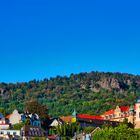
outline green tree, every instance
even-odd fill
[[[24,123],[20,123],[13,125],[12,129],[15,130],[21,130],[21,128],[26,124]]]
[[[99,130],[93,134],[93,139],[96,140],[138,140],[140,139],[140,135],[139,131],[137,131],[134,129],[130,128],[126,125],[121,125],[119,126],[114,128],[110,127],[104,128]]]

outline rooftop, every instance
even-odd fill
[[[122,113],[123,112],[128,112],[130,108],[130,106],[124,106],[119,106],[119,107]],[[110,115],[114,114],[115,109],[111,109],[111,110],[105,112],[103,115]],[[132,106],[131,107],[135,108],[133,109],[136,110],[136,106]]]
[[[103,117],[99,116],[96,116],[84,114],[78,114],[77,116],[81,119],[92,119],[103,120]]]

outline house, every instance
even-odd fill
[[[124,119],[127,118],[129,122],[133,123],[132,118],[131,120],[132,111],[134,114],[132,115],[135,115],[136,107],[137,106],[118,106],[114,109],[112,109],[108,111],[101,115],[101,116],[106,120],[116,121],[123,122]]]
[[[125,119],[129,120],[127,121],[135,125],[136,116],[136,112],[139,112],[137,108],[136,110],[136,105],[134,106],[130,105],[132,106],[118,106],[114,109],[112,109],[108,111],[107,110],[104,114],[100,115],[104,118],[104,120],[116,121],[121,122],[125,121],[123,120]],[[137,102],[136,104],[138,104]]]
[[[0,130],[0,139],[11,139],[18,140],[22,137],[21,136],[20,130]]]
[[[0,130],[5,130],[9,129],[10,125],[11,124],[6,124],[5,122],[5,118],[3,121],[5,123],[0,124]]]
[[[75,109],[74,110],[72,114],[73,115],[67,116],[63,116],[59,118],[65,123],[72,123],[76,122],[76,119],[77,113]]]
[[[41,128],[37,126],[31,126],[27,125],[29,126],[23,126],[25,127],[21,128],[21,135],[23,139],[23,140],[27,140],[37,138],[35,137],[40,138],[46,138],[46,132]]]
[[[58,125],[62,125],[63,123],[64,122],[60,119],[58,118],[54,118],[50,120],[50,125],[48,126],[53,127],[57,127]]]
[[[21,122],[21,114],[18,113],[18,110],[14,110],[12,114],[10,114],[7,116],[6,117],[9,121],[9,123],[13,125],[17,124]]]
[[[140,128],[140,98],[137,98],[136,103],[133,107],[132,105],[130,106],[118,106],[114,109],[112,109],[108,111],[101,115],[104,119],[104,120],[115,121],[122,122],[124,119],[128,119],[128,123],[129,122],[133,124],[135,128]]]
[[[129,110],[130,114],[129,120],[133,122],[134,122],[135,129],[136,128],[140,128],[140,97],[138,98],[137,98],[135,106],[135,108],[132,108],[132,106]]]
[[[1,112],[0,115],[0,130],[5,130],[9,128],[10,126],[8,119],[4,118],[3,114]]]
[[[61,137],[58,135],[50,135],[52,136],[48,136],[47,139],[48,140],[61,140]]]
[[[28,119],[29,119],[30,123],[30,125],[35,126],[39,126],[40,128],[41,124],[41,121],[38,115],[39,114],[34,113],[32,114],[28,112],[23,112],[25,113],[21,114],[21,121],[24,122]]]
[[[113,126],[116,126],[120,123],[116,121],[105,120],[102,116],[97,116],[85,114],[77,114],[74,108],[74,111],[71,116],[64,116],[59,118],[65,123],[72,123],[79,122],[81,127],[86,127],[91,126],[96,127],[100,127],[105,124]]]
[[[39,116],[36,114],[31,114],[30,117],[30,125],[35,126],[39,126],[40,127],[41,126],[41,122]]]
[[[64,116],[60,117],[61,120],[65,123],[72,123],[72,116]]]
[[[96,116],[84,114],[78,114],[77,117],[77,122],[79,122],[81,127],[83,128],[86,127],[90,126],[97,127],[101,127],[103,125],[107,125],[116,126],[120,123],[118,122],[108,120],[104,120],[104,118],[100,116]]]

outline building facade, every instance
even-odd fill
[[[0,130],[0,139],[13,139],[17,140],[21,138],[21,134],[20,130]]]
[[[126,119],[129,120],[127,121],[133,124],[135,128],[140,128],[140,99],[137,99],[136,103],[133,107],[132,105],[130,106],[118,106],[114,109],[112,109],[108,111],[101,115],[104,119],[105,120],[115,121],[119,122],[123,122],[125,118]]]
[[[18,110],[14,110],[12,114],[10,114],[6,117],[9,121],[10,124],[13,125],[17,124],[21,122],[21,114],[18,113]]]

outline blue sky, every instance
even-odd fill
[[[140,74],[140,58],[139,54],[140,50],[140,1],[119,0],[115,1],[110,0],[101,0],[97,1],[93,0],[42,0],[26,0],[22,1],[16,0],[11,1],[5,0],[0,3],[0,79],[1,82],[17,82],[28,81],[34,79],[42,79],[46,77],[53,77],[57,75],[69,75],[70,73],[74,73],[94,71],[126,72],[136,74]]]

